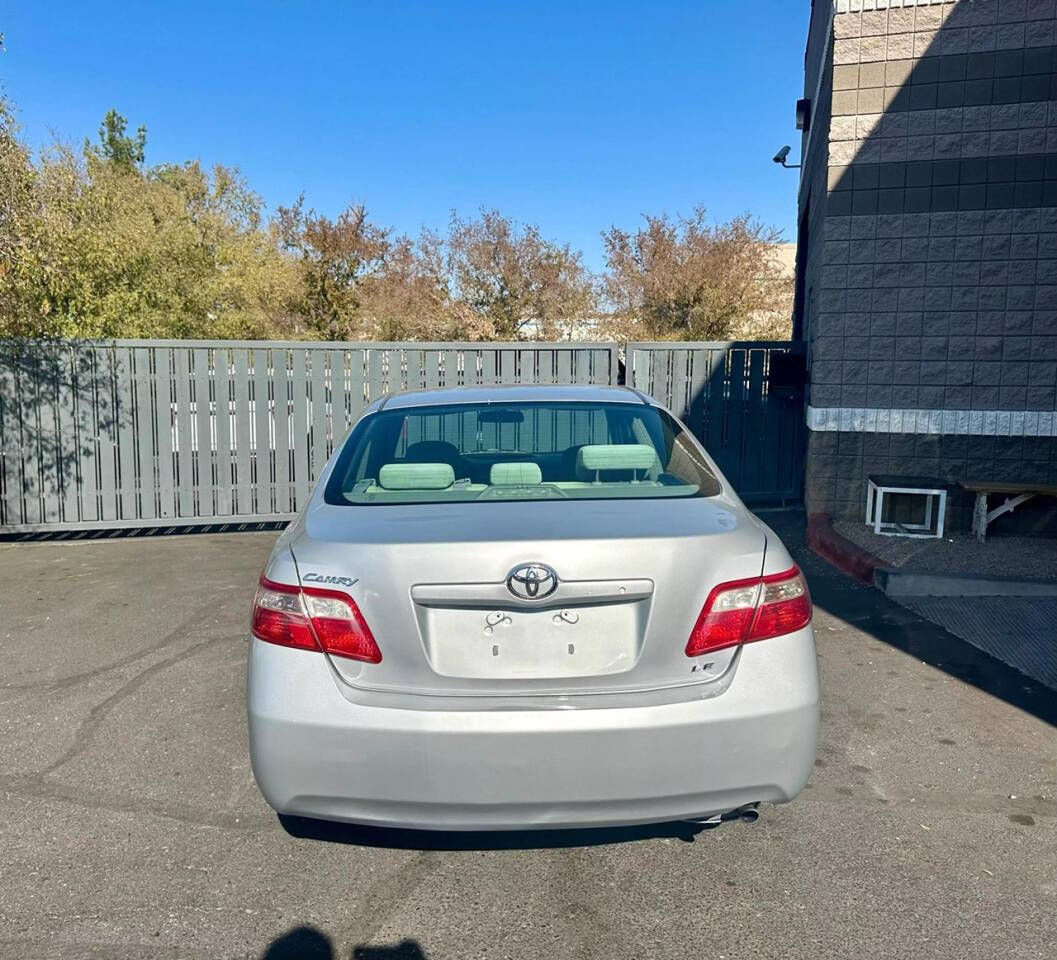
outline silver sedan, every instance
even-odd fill
[[[264,797],[279,813],[362,824],[435,829],[508,829],[615,825],[753,815],[759,802],[789,802],[803,787],[815,761],[819,689],[806,581],[775,534],[746,509],[694,436],[653,399],[620,387],[541,386],[448,389],[386,396],[370,405],[332,457],[302,515],[279,538],[259,582],[253,608],[249,674],[249,730],[253,770]]]

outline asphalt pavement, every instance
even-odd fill
[[[253,585],[275,535],[258,533],[0,544],[0,955],[4,958],[236,958],[370,960],[469,958],[826,958],[830,957],[1047,958],[1057,956],[1057,695],[804,552],[802,515],[766,514],[802,563],[814,595],[823,702],[821,745],[814,778],[792,805],[764,808],[758,824],[731,823],[692,837],[678,825],[622,831],[464,835],[393,833],[353,829],[290,834],[259,797],[249,767],[244,710],[247,621]]]

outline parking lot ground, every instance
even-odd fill
[[[674,829],[459,837],[344,830],[319,839],[288,834],[256,793],[248,761],[244,712],[244,668],[250,593],[275,534],[198,535],[98,541],[0,544],[0,956],[7,958],[427,958],[884,957],[1053,958],[1057,945],[1057,697],[869,588],[857,586],[804,550],[801,514],[767,514],[802,564],[813,590],[823,695],[823,728],[816,772],[804,794],[791,805],[765,809],[758,824],[728,824],[687,841]]]

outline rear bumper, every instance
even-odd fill
[[[731,687],[713,699],[653,706],[602,709],[426,711],[359,705],[341,696],[323,656],[252,641],[248,692],[251,759],[255,776],[266,801],[280,813],[363,824],[432,829],[506,829],[620,825],[711,816],[756,801],[786,802],[801,791],[813,767],[818,733],[818,680],[811,628],[744,647]]]

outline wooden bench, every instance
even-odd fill
[[[975,495],[972,529],[978,541],[984,542],[988,525],[995,519],[1005,513],[1011,512],[1034,496],[1044,496],[1057,497],[1057,485],[1016,482],[969,482],[961,484],[965,490]],[[988,497],[992,494],[1006,494],[1005,502],[988,511]]]

